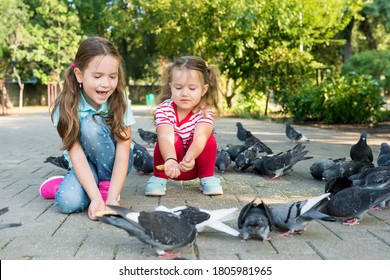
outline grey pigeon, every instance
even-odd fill
[[[154,165],[153,158],[149,153],[145,147],[139,144],[133,140],[134,144],[133,154],[134,158],[134,162],[133,163],[134,167],[138,173],[139,175],[152,173],[154,168]]]
[[[256,148],[256,144],[251,147],[245,150],[238,154],[235,160],[235,164],[239,171],[244,171],[252,165],[252,161],[258,156],[258,152]]]
[[[238,227],[241,231],[240,233],[240,237],[242,240],[246,240],[250,238],[258,238],[263,241],[271,240],[268,236],[269,232],[273,230],[273,223],[271,215],[267,205],[263,201],[259,204],[254,203],[255,199],[253,201],[244,206],[240,212],[238,219]]]
[[[148,145],[154,146],[154,145],[157,141],[157,133],[150,131],[145,130],[141,128],[139,128],[138,131],[140,138],[146,142],[147,142]]]
[[[382,142],[380,148],[380,152],[377,159],[377,165],[380,166],[389,166],[390,168],[390,148],[388,144],[389,143]]]
[[[260,153],[273,154],[273,152],[271,148],[270,148],[258,138],[255,136],[252,135],[246,139],[244,143],[245,146],[250,147],[256,144],[256,148],[259,154]]]
[[[276,204],[272,204],[268,205],[273,221],[275,227],[278,231],[278,235],[284,235],[284,236],[296,233],[300,233],[305,230],[306,225],[313,220],[318,220],[334,222],[336,219],[326,214],[319,212],[319,210],[327,201],[327,197],[331,194],[327,193],[306,200],[291,202]]]
[[[350,152],[350,156],[353,161],[360,162],[373,162],[373,155],[372,151],[370,147],[367,143],[367,135],[364,131],[363,133],[361,133],[360,137],[357,143],[351,146]]]
[[[219,148],[217,152],[216,161],[215,165],[219,171],[219,172],[224,173],[227,169],[227,168],[231,163],[231,159],[229,154],[226,150]]]
[[[292,125],[288,122],[286,122],[285,125],[286,125],[285,132],[286,136],[294,143],[301,141],[302,142],[306,141],[310,141],[311,140],[304,135],[298,130],[291,126]]]
[[[390,168],[390,167],[384,166],[376,166],[376,168],[373,164],[368,167],[369,168],[364,168],[359,172],[355,174],[348,176],[349,179],[353,181],[356,180],[364,179],[365,177],[371,173],[373,173],[384,170],[389,170]]]
[[[372,172],[368,173],[366,176],[361,179],[358,179],[352,180],[352,182],[354,186],[364,186],[377,185],[381,184],[390,180],[390,166],[388,169],[380,170],[375,171],[376,168],[373,168]]]
[[[377,186],[359,187],[351,186],[352,184],[347,178],[337,177],[328,182],[326,188],[327,192],[331,193],[330,200],[321,210],[321,212],[344,220],[344,224],[351,225],[359,224],[366,212],[370,209],[390,199],[390,181]]]
[[[0,223],[0,229],[4,229],[5,228],[21,226],[23,224],[19,223]],[[5,208],[0,209],[0,215],[2,215],[9,211],[9,208],[7,207],[3,207]]]
[[[239,153],[240,153],[248,148],[247,146],[243,144],[233,145],[232,146],[231,144],[226,146],[226,151],[227,151],[229,155],[231,160],[234,162]]]
[[[283,175],[287,171],[292,169],[292,168],[297,162],[314,158],[310,156],[306,156],[309,150],[304,150],[305,148],[302,143],[298,143],[294,148],[282,153],[272,155],[268,155],[257,158],[252,161],[253,171],[260,174],[269,175],[274,176],[268,179],[275,179]]]
[[[374,167],[373,166],[372,162],[362,161],[362,162],[350,160],[345,160],[347,161],[340,161],[338,162],[334,165],[325,170],[322,175],[322,179],[323,181],[327,181],[335,177],[348,177],[354,174],[356,174],[368,168]]]
[[[191,243],[195,240],[197,233],[196,227],[183,217],[163,211],[145,212],[133,212],[123,207],[110,205],[109,207],[116,212],[106,211],[96,212],[97,219],[102,222],[123,229],[129,233],[129,235],[134,236],[144,243],[149,245],[156,250],[159,256],[164,257],[175,257],[179,255],[179,253],[169,253],[165,250],[174,250],[185,246]]]
[[[345,161],[346,158],[340,158],[336,159],[326,159],[318,160],[311,165],[309,169],[310,169],[310,172],[313,177],[318,180],[322,180],[323,178],[323,172],[328,169],[335,165],[339,162],[341,161]]]
[[[205,228],[209,227],[214,229],[228,234],[234,236],[238,236],[240,232],[223,223],[237,218],[235,214],[238,208],[225,208],[213,210],[209,210],[203,209],[197,207],[189,206],[180,206],[170,209],[164,206],[160,205],[154,211],[164,211],[176,214],[186,219],[191,223],[195,225],[198,232],[202,232]]]
[[[370,187],[382,184],[390,180],[390,166],[379,166],[370,168],[347,178],[351,181],[353,186],[366,187]],[[383,209],[388,207],[390,203],[390,199],[386,201],[383,201],[372,208],[372,210],[378,210]]]
[[[64,155],[60,155],[62,156],[52,157],[52,156],[47,158],[44,162],[45,163],[49,162],[50,163],[58,167],[62,168],[66,170],[70,170],[69,166],[69,162],[65,159]]]
[[[237,122],[236,124],[237,128],[237,138],[241,141],[245,141],[248,137],[252,135],[250,131],[244,128],[241,122]]]

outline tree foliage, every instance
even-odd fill
[[[33,73],[44,83],[50,78],[49,73],[54,69],[59,77],[66,67],[68,67],[80,41],[85,36],[96,35],[103,36],[115,43],[123,57],[130,82],[158,83],[162,66],[182,55],[192,54],[201,56],[209,63],[216,64],[220,69],[226,82],[226,103],[230,105],[234,100],[235,94],[242,94],[251,100],[274,97],[276,101],[285,105],[290,96],[282,88],[298,85],[301,80],[312,78],[316,67],[339,67],[342,62],[341,47],[345,42],[345,38],[339,35],[349,27],[352,20],[360,20],[363,13],[367,15],[376,32],[380,30],[388,31],[390,24],[389,5],[387,0],[372,0],[371,4],[365,0],[214,0],[207,1],[187,0],[5,0],[0,5],[0,15],[6,13],[5,2],[16,8],[9,10],[9,20],[1,27],[4,32],[0,35],[9,38],[19,33],[24,40],[17,46],[18,66],[24,74]],[[4,50],[2,58],[11,60],[11,44],[9,40],[0,46]],[[16,26],[23,26],[18,32]]]

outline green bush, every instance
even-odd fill
[[[250,91],[246,94],[238,94],[235,98],[236,105],[234,108],[234,114],[245,118],[259,118],[261,115],[265,110],[265,104],[266,106],[264,94],[256,92],[253,90],[254,91]]]
[[[345,62],[341,70],[343,75],[354,72],[363,75],[371,75],[374,79],[378,81],[383,88],[386,93],[390,93],[390,50],[382,51],[378,51],[367,51],[355,54],[349,59]]]
[[[381,94],[381,89],[377,81],[368,75],[359,75],[352,73],[345,76],[338,76],[338,75],[327,77],[319,86],[309,83],[304,84],[301,88],[296,90],[289,98],[288,107],[290,113],[297,119],[301,120],[307,118],[314,119],[328,123],[365,123],[376,122],[380,116],[380,110],[384,103]]]
[[[322,120],[322,107],[324,99],[324,95],[322,93],[321,88],[311,83],[306,83],[298,87],[294,87],[295,90],[288,95],[289,96],[287,104],[288,110],[294,117],[295,119],[300,120],[309,119]]]

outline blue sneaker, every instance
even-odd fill
[[[149,180],[146,187],[145,195],[148,196],[164,196],[165,194],[167,179],[161,178],[154,176],[152,176]]]
[[[222,187],[220,183],[220,179],[217,178],[213,176],[209,177],[201,178],[200,181],[201,186],[200,188],[203,192],[204,195],[222,195],[223,193]]]

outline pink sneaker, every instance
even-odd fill
[[[106,202],[110,185],[110,180],[101,180],[103,181],[99,181],[98,186],[100,192],[102,196],[104,202]],[[118,196],[118,203],[120,200],[120,196]]]
[[[64,177],[65,176],[53,176],[42,183],[39,190],[40,195],[44,198],[49,199],[54,199],[57,192],[60,184],[62,181]]]
[[[104,202],[106,202],[107,196],[108,196],[108,192],[110,185],[110,180],[101,180],[103,181],[99,181],[98,186],[100,192],[102,196]]]

